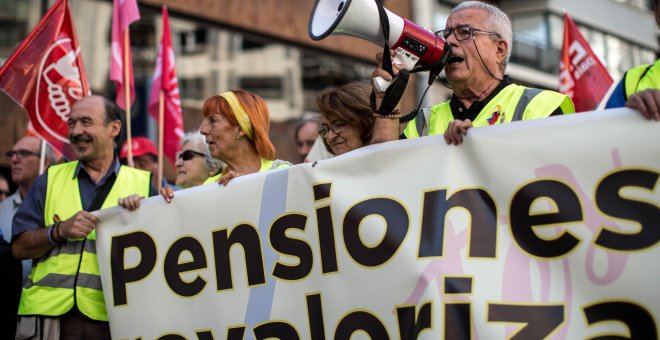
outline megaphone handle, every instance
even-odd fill
[[[373,84],[375,88],[376,88],[378,92],[385,92],[390,85],[391,85],[392,81],[385,80],[384,78],[380,77],[375,77],[373,80]]]
[[[403,66],[403,69],[410,70],[413,68],[419,59],[418,57],[403,49],[400,47],[395,50],[394,57],[392,63]],[[388,81],[381,77],[375,77],[373,82],[378,91],[382,92],[386,91],[388,87],[392,84],[392,81]],[[385,63],[385,60],[382,62]]]

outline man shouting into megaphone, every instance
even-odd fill
[[[530,88],[513,84],[505,72],[510,55],[512,43],[512,27],[508,16],[497,7],[478,1],[466,1],[453,8],[447,20],[445,29],[438,32],[452,48],[444,69],[449,87],[454,91],[450,100],[419,111],[414,119],[406,126],[402,137],[413,138],[429,135],[444,134],[447,144],[460,144],[469,128],[570,113],[575,112],[570,97],[553,91]],[[377,113],[372,143],[399,139],[399,114],[386,115]],[[393,75],[382,68],[382,55],[378,55],[379,66],[372,74],[373,79],[380,77],[391,81]],[[385,94],[375,85],[376,104],[379,108]],[[393,64],[394,76],[402,69],[401,65]]]

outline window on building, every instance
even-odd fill
[[[204,99],[206,96],[206,79],[201,77],[180,77],[179,80],[180,90],[181,94],[181,98],[192,99]]]
[[[549,13],[533,13],[531,14],[519,14],[511,17],[514,37],[511,60],[512,62],[538,69],[548,73],[557,73],[560,55],[563,42],[563,16]],[[627,69],[639,64],[650,63],[655,60],[655,52],[651,49],[624,40],[620,38],[577,23],[579,30],[589,43],[591,48],[608,70],[614,79],[620,78]]]
[[[195,28],[195,29],[180,31],[177,33],[178,37],[179,47],[182,54],[198,54],[206,52],[208,44],[208,30],[205,28]]]
[[[280,77],[243,77],[239,79],[240,88],[256,93],[265,99],[284,99],[284,90],[283,79]]]

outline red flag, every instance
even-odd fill
[[[34,29],[9,58],[0,70],[0,88],[26,110],[36,132],[42,137],[55,149],[61,152],[69,159],[75,159],[75,154],[68,143],[68,120],[73,103],[90,94],[89,87],[67,0],[58,0],[49,10]]]
[[[176,153],[184,133],[184,130],[178,84],[176,74],[174,56],[171,39],[171,34],[166,6],[162,6],[163,28],[162,37],[152,82],[152,86],[148,110],[151,115],[157,120],[159,119],[159,103],[161,90],[163,92],[164,108],[164,122],[158,122],[163,125],[163,152],[169,158],[171,162],[175,162]]]
[[[130,103],[129,108],[133,104],[135,97],[135,90],[133,77],[132,58],[130,51],[130,39],[127,35],[125,40],[125,35],[130,24],[140,19],[139,13],[136,0],[114,0],[113,3],[111,47],[111,58],[110,79],[116,82],[117,92],[116,101],[119,107],[126,111],[124,82],[128,82],[130,90]],[[128,79],[125,79],[125,72],[124,67],[128,68]],[[124,65],[125,53],[127,54],[127,65]],[[128,49],[125,51],[125,42]]]
[[[575,106],[576,112],[587,111],[595,109],[597,105],[606,93],[613,81],[608,72],[591,49],[587,41],[582,35],[569,15],[565,12],[564,25],[564,36],[560,62],[559,85],[559,92],[566,94],[571,98]]]

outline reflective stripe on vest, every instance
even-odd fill
[[[500,91],[495,97],[491,99],[479,113],[472,123],[473,127],[478,127],[510,122],[516,120],[525,120],[548,117],[559,107],[564,114],[571,113],[575,111],[572,103],[568,97],[562,94],[552,91],[528,88],[514,84],[510,84]],[[450,123],[454,118],[449,101],[431,107],[428,121],[420,124],[417,120],[426,118],[424,114],[417,115],[415,124],[408,124],[404,132],[407,138],[414,138],[419,136],[443,134]]]
[[[642,65],[631,69],[626,72],[624,76],[624,86],[625,98],[627,101],[629,97],[634,94],[649,89],[660,89],[660,58],[653,65]]]
[[[86,239],[73,239],[53,248],[37,261],[23,289],[19,309],[19,315],[32,315],[59,316],[69,311],[75,304],[82,313],[94,320],[107,321],[107,316],[96,254],[95,231],[91,232]],[[63,221],[69,218],[82,209],[78,184],[78,178],[73,176],[78,162],[74,161],[50,167],[48,171],[48,179],[44,210],[44,219],[46,226],[52,224],[56,215]],[[108,208],[116,205],[120,197],[136,194],[148,197],[150,185],[150,172],[121,166],[115,182],[101,208]]]

